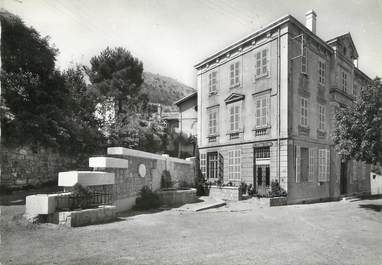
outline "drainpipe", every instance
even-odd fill
[[[281,48],[280,45],[280,28],[278,28],[277,49],[277,103],[278,107],[277,112],[278,110],[277,116],[277,120],[278,134],[277,141],[278,147],[277,172],[279,181],[279,185],[281,185],[280,168],[280,119],[280,89],[281,72],[280,53]]]

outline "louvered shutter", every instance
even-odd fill
[[[314,182],[315,168],[316,161],[315,156],[316,149],[314,148],[309,148],[309,167],[308,182]]]
[[[300,146],[297,146],[296,144],[296,158],[295,156],[296,160],[296,167],[295,171],[296,175],[296,183],[300,183],[301,175],[301,153]]]
[[[219,153],[218,156],[219,162],[218,160],[219,164],[219,179],[223,181],[224,179],[224,159],[221,153]]]
[[[326,164],[327,164],[326,168],[325,177],[326,181],[329,181],[330,175],[330,149],[326,149],[325,152],[326,150]]]

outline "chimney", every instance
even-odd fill
[[[316,17],[317,15],[315,11],[314,10],[310,10],[305,14],[306,18],[306,27],[310,30],[315,34],[316,34]]]

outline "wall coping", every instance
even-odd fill
[[[155,160],[162,160],[179,163],[188,164],[190,165],[194,162],[185,160],[179,158],[169,157],[167,154],[163,155],[155,154],[138,150],[131,149],[122,147],[110,147],[108,148],[107,149],[107,154],[110,155],[116,155],[127,156],[138,157]]]
[[[129,161],[126,159],[110,157],[90,157],[89,160],[89,167],[92,168],[128,168]]]
[[[210,188],[219,189],[225,189],[238,190],[239,188],[240,187],[232,186],[221,186],[211,185]]]
[[[68,171],[66,172],[59,172],[58,179],[58,186],[71,187],[78,183],[84,186],[108,185],[115,184],[115,177],[114,173],[105,172],[99,171]]]

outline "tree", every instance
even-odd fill
[[[99,56],[92,57],[90,61],[91,66],[88,70],[88,73],[90,80],[98,94],[106,99],[111,98],[113,99],[115,103],[117,116],[129,110],[138,110],[135,109],[144,96],[140,92],[141,85],[143,81],[142,75],[143,71],[143,64],[128,51],[121,47],[119,47],[112,49],[108,47],[101,52]]]
[[[381,79],[377,77],[366,88],[362,89],[359,98],[357,98],[354,104],[339,110],[336,116],[337,124],[334,137],[334,141],[340,153],[344,159],[353,159],[376,165],[377,164],[382,165],[382,88]]]
[[[2,66],[1,81],[3,86],[2,103],[5,104],[9,115],[2,114],[2,121],[4,141],[5,144],[23,145],[28,144],[36,146],[42,145],[52,147],[58,147],[56,139],[66,137],[63,121],[64,114],[63,110],[66,104],[67,98],[67,91],[64,85],[64,80],[59,72],[54,69],[57,50],[49,45],[47,37],[42,38],[36,30],[30,27],[26,27],[22,21],[17,17],[7,12],[0,12],[0,18],[2,25],[2,43],[1,47],[2,61]]]
[[[2,25],[2,39],[1,52],[3,61],[1,79],[4,90],[2,95],[1,120],[3,128],[4,143],[9,146],[29,146],[36,149],[43,148],[51,148],[63,153],[90,155],[99,147],[104,147],[104,139],[99,129],[100,122],[94,115],[98,97],[89,88],[85,81],[85,75],[80,66],[68,70],[62,73],[55,69],[55,60],[58,50],[50,46],[47,37],[43,39],[35,29],[25,26],[21,19],[7,12],[0,12],[0,18]]]
[[[85,79],[86,79],[83,67],[78,65],[75,67],[67,70],[62,73],[65,81],[65,86],[69,93],[65,114],[65,124],[68,131],[70,142],[62,144],[67,147],[67,151],[74,153],[81,153],[86,156],[95,152],[105,147],[105,139],[100,130],[101,124],[101,120],[96,117],[96,108],[98,101],[97,95],[93,93],[89,85],[87,85]]]
[[[141,92],[141,85],[143,82],[143,64],[128,51],[122,47],[112,48],[108,47],[98,55],[90,59],[91,68],[86,69],[94,90],[100,100],[99,110],[105,118],[103,126],[110,145],[124,146],[130,148],[134,148],[147,151],[156,152],[160,150],[163,129],[158,125],[156,121],[149,120],[148,109],[148,96]],[[111,114],[113,107],[115,115]]]

